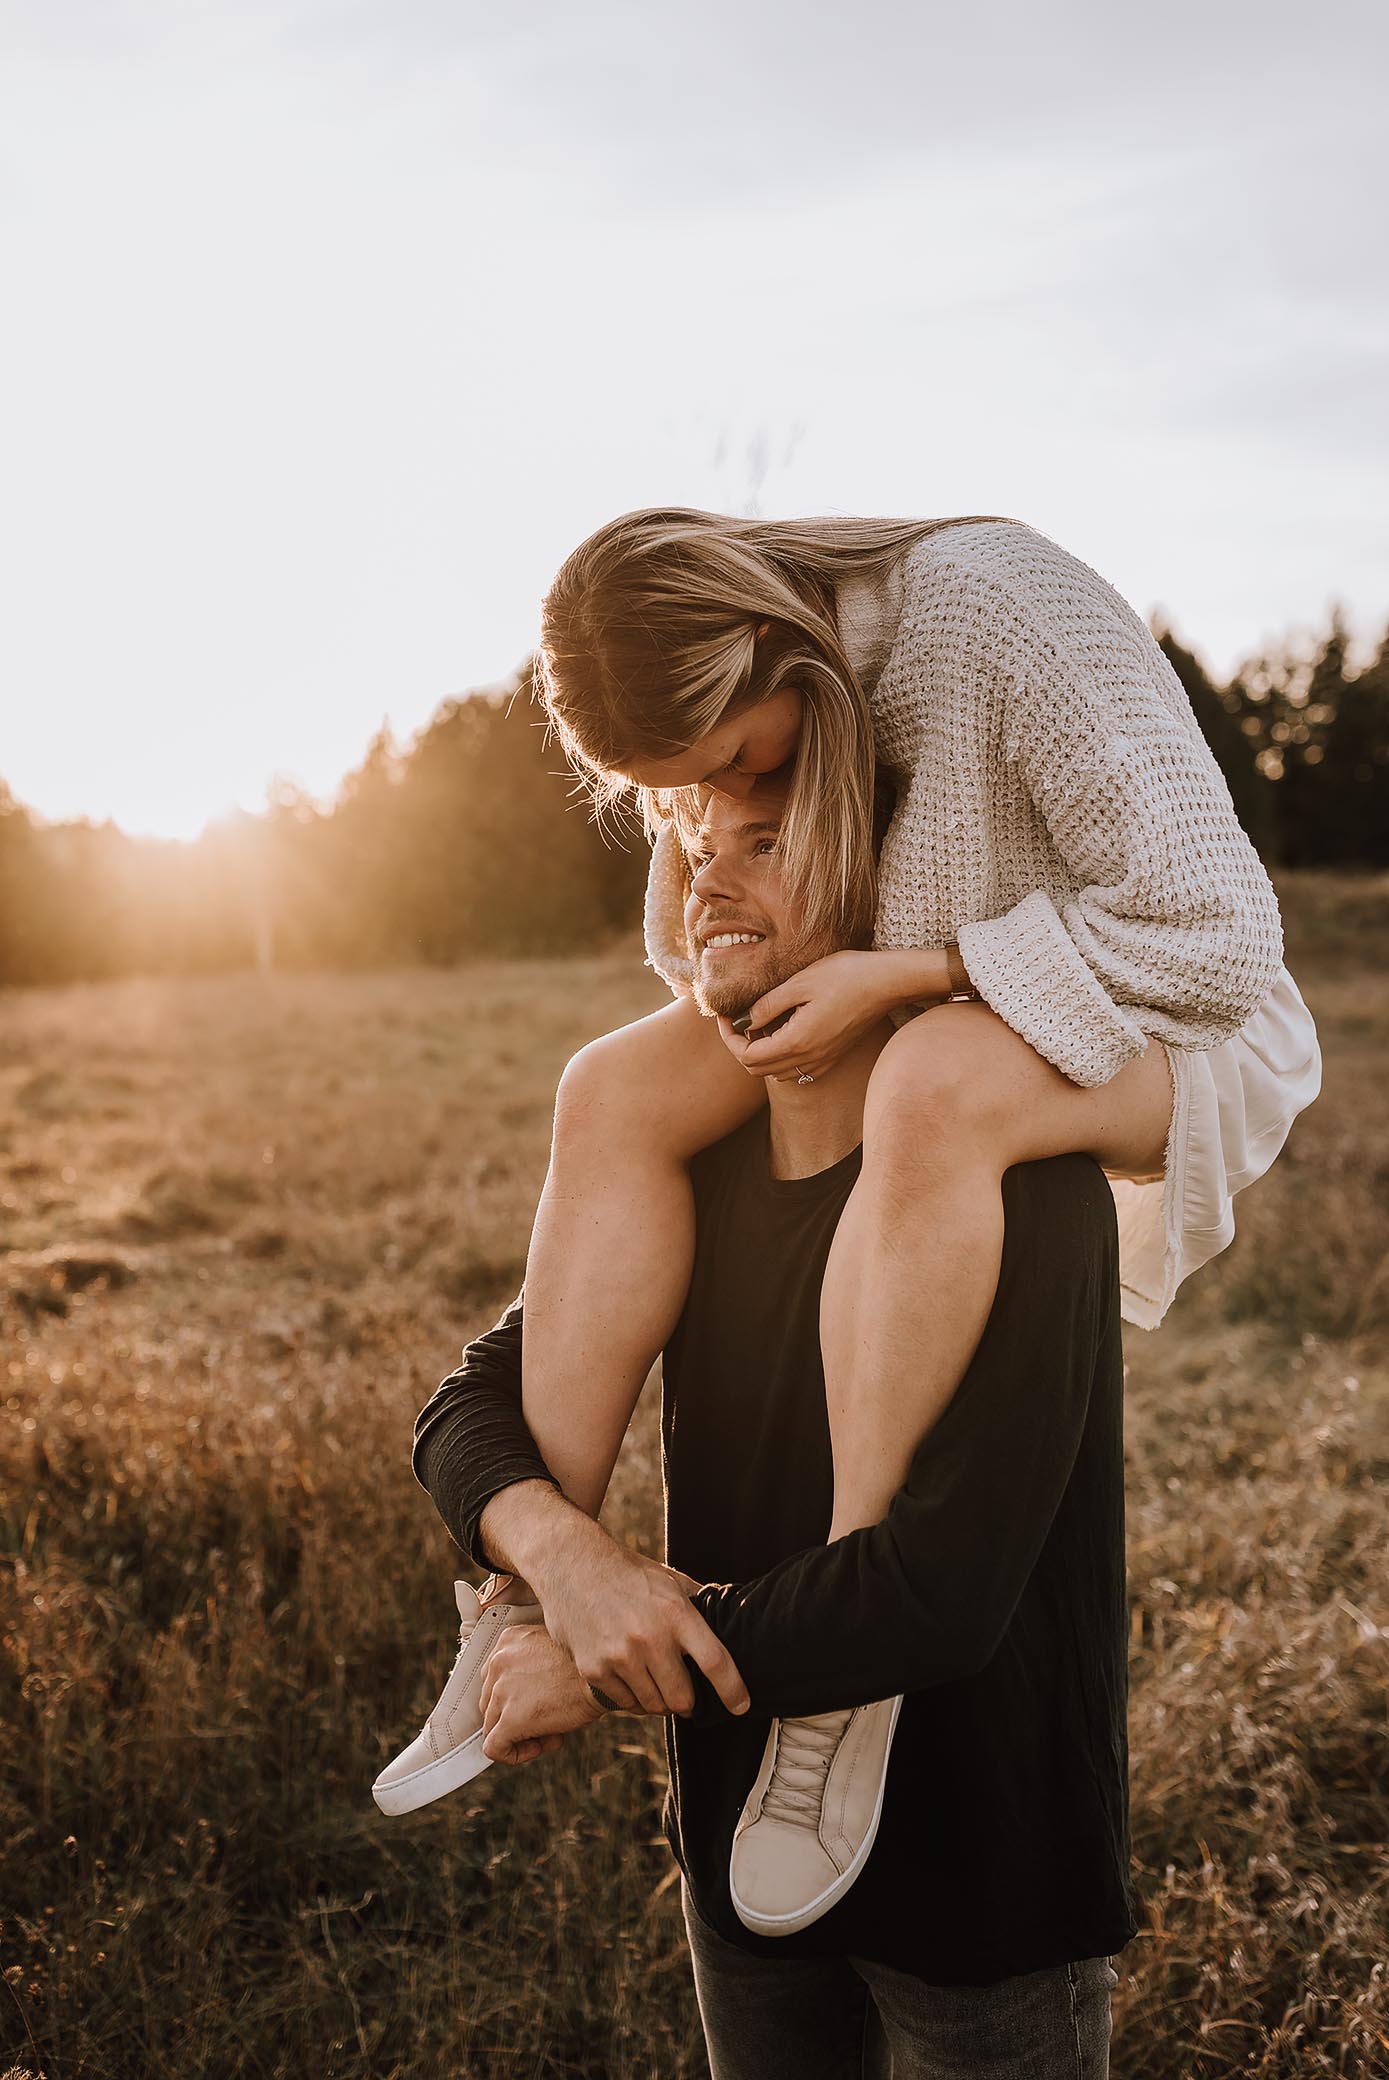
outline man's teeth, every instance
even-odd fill
[[[750,944],[761,943],[764,935],[756,933],[742,932],[728,932],[709,936],[705,942],[706,948],[717,948],[728,947],[740,944]]]

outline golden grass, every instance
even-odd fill
[[[371,1777],[423,1717],[452,1656],[452,1551],[407,1468],[414,1411],[519,1279],[557,1072],[574,1045],[662,1000],[631,948],[597,959],[393,974],[141,982],[10,993],[0,1000],[0,1352],[7,1422],[0,1445],[0,1671],[7,1735],[0,1763],[0,2062],[43,2077],[343,2075],[359,2080],[680,2075],[704,2072],[669,1859],[656,1831],[662,1772],[654,1725],[611,1721],[540,1766],[501,1771],[408,1821],[384,1822],[369,1799]],[[1328,1087],[1272,1173],[1240,1201],[1237,1243],[1185,1292],[1159,1333],[1128,1332],[1134,1835],[1148,1925],[1120,1960],[1113,2071],[1137,2080],[1389,2072],[1385,1568],[1387,1103],[1386,878],[1313,875],[1282,882],[1292,966],[1322,1028]],[[635,1539],[658,1533],[654,1411],[644,1406],[621,1469],[616,1513]]]

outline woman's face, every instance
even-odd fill
[[[652,788],[669,789],[701,784],[733,799],[745,799],[763,778],[787,765],[795,752],[801,729],[803,697],[797,688],[784,688],[723,723],[682,753],[665,759],[636,761],[627,772],[633,784]]]

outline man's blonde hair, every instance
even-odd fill
[[[839,927],[859,939],[870,932],[877,903],[873,834],[874,744],[867,698],[845,651],[834,609],[838,581],[881,574],[918,541],[942,529],[1003,517],[990,515],[909,521],[830,516],[783,521],[744,519],[688,508],[650,508],[625,514],[599,528],[568,556],[545,596],[535,679],[549,719],[600,809],[635,791],[649,836],[669,821],[687,846],[699,823],[702,788],[632,789],[631,764],[677,756],[744,710],[793,684],[803,694],[802,725],[782,828],[783,874],[811,929]]]

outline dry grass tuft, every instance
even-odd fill
[[[369,1799],[371,1777],[426,1712],[451,1657],[451,1551],[407,1469],[413,1412],[519,1277],[558,1068],[579,1041],[660,1001],[631,953],[598,960],[392,975],[131,983],[10,994],[0,1064],[0,1359],[8,1421],[0,1447],[0,1686],[9,1734],[0,1762],[0,2055],[35,2080],[331,2075],[363,2080],[678,2075],[704,2072],[670,1865],[656,1828],[662,1773],[655,1727],[617,1721],[526,1772],[493,1771],[456,1799],[405,1821],[383,1822]],[[1240,1202],[1240,1236],[1152,1338],[1129,1332],[1129,1422],[1135,1856],[1148,1924],[1119,1962],[1114,2071],[1133,2080],[1388,2073],[1384,1484],[1389,1458],[1384,1206],[1389,1124],[1377,1072],[1389,1026],[1381,882],[1315,875],[1285,886],[1290,964],[1320,1019],[1328,1088],[1275,1171]],[[657,1536],[655,1429],[647,1406],[624,1457],[618,1511],[634,1539]]]

